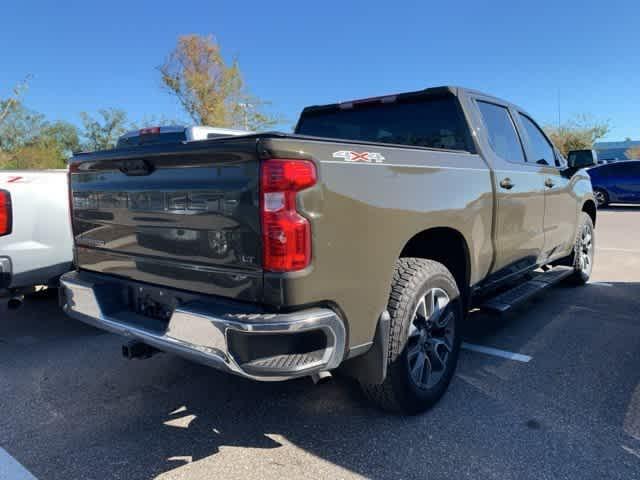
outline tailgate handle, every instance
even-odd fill
[[[154,170],[154,166],[149,162],[145,160],[142,159],[138,160],[126,160],[121,163],[119,170],[126,175],[131,176],[142,176],[151,174]]]

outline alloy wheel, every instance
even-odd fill
[[[419,388],[428,389],[437,384],[444,374],[453,349],[455,323],[453,311],[447,308],[450,302],[448,294],[440,288],[431,288],[418,302],[409,331],[407,350],[407,359],[412,380]]]
[[[587,274],[589,274],[591,270],[593,261],[593,233],[589,224],[585,224],[582,229],[579,248],[577,253],[578,255],[578,265],[581,271]]]
[[[606,196],[604,192],[600,190],[594,190],[593,194],[596,201],[598,207],[601,207],[606,204]]]

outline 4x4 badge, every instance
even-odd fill
[[[385,159],[383,155],[377,152],[367,152],[345,151],[337,151],[333,153],[333,158],[341,158],[346,161],[351,162],[383,163]]]

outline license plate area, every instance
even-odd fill
[[[177,299],[161,289],[153,288],[128,286],[128,306],[130,311],[141,316],[158,321],[166,326],[168,324],[172,314],[179,302]]]

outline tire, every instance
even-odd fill
[[[570,264],[574,270],[573,274],[568,278],[570,282],[576,285],[583,285],[587,283],[592,273],[595,249],[595,234],[593,222],[590,216],[582,211],[576,235],[573,252],[570,257]]]
[[[404,414],[418,414],[433,406],[444,394],[454,374],[458,359],[461,341],[460,327],[464,315],[459,291],[454,278],[445,266],[435,261],[418,258],[401,258],[396,263],[388,306],[390,317],[388,362],[387,375],[382,384],[361,384],[365,396],[382,410]]]
[[[610,199],[608,193],[603,189],[599,188],[595,188],[593,189],[594,195],[594,197],[596,201],[598,209],[599,208],[606,207],[609,203]]]

